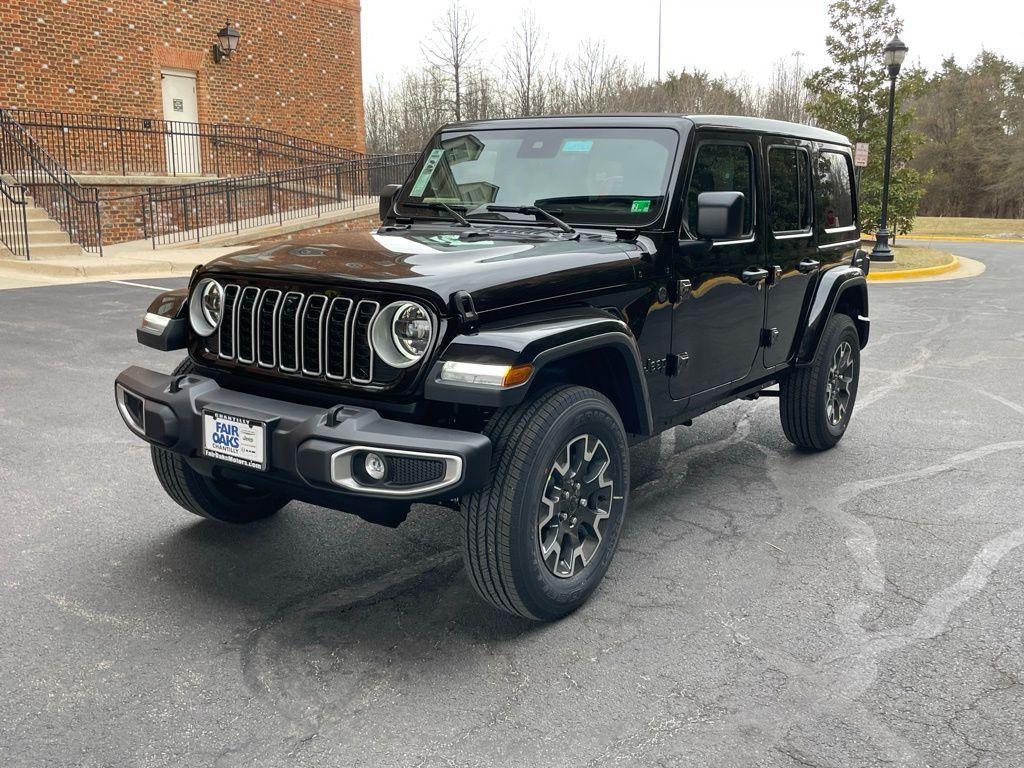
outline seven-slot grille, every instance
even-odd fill
[[[370,342],[370,327],[382,305],[375,300],[292,291],[229,284],[224,287],[223,320],[214,336],[210,338],[208,349],[221,359],[302,376],[368,385],[374,381],[375,355]]]

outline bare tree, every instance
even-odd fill
[[[450,80],[453,96],[454,119],[461,122],[463,115],[462,103],[464,83],[467,69],[473,66],[482,39],[478,36],[473,15],[462,7],[459,0],[450,0],[447,12],[434,22],[432,35],[420,46],[424,56],[430,65],[444,73]]]
[[[543,71],[545,55],[544,45],[546,36],[542,31],[532,7],[523,12],[506,47],[503,65],[503,72],[508,86],[510,111],[517,116],[526,116],[544,113],[544,94]]]
[[[755,109],[762,116],[775,119],[797,122],[807,122],[806,105],[808,94],[805,83],[807,75],[800,61],[802,53],[796,51],[790,60],[780,59],[775,62],[767,86],[756,93],[753,100]]]

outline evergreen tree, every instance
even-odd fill
[[[875,231],[880,216],[887,122],[889,78],[882,60],[882,50],[890,38],[902,29],[891,0],[832,0],[828,10],[832,33],[825,38],[831,64],[811,74],[806,83],[809,93],[808,112],[818,125],[846,135],[852,142],[867,142],[870,146],[869,165],[861,172],[859,197],[861,227],[867,231]],[[910,163],[922,138],[911,129],[913,116],[907,104],[924,85],[924,73],[916,69],[905,69],[898,84],[894,131],[889,209],[889,226],[892,231],[906,232],[911,227],[922,192],[924,178]]]

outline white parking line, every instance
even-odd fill
[[[145,288],[162,291],[171,290],[165,287],[137,283],[117,280],[111,280],[108,282],[121,285]]]

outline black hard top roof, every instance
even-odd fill
[[[850,146],[849,140],[841,134],[816,127],[796,123],[751,117],[727,115],[625,114],[595,114],[591,115],[566,115],[486,120],[445,125],[443,129],[519,129],[563,127],[641,127],[710,128],[777,135]]]

